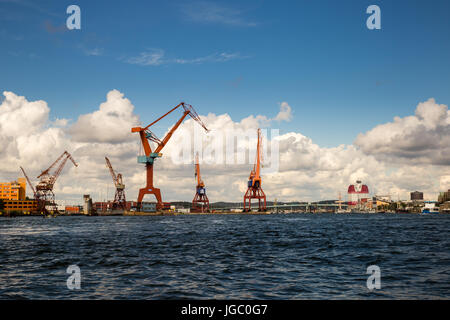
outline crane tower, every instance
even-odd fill
[[[136,162],[145,164],[146,168],[146,186],[140,189],[137,201],[140,210],[143,198],[147,194],[153,194],[157,201],[157,210],[161,210],[163,206],[160,189],[153,186],[153,169],[154,163],[157,158],[162,157],[161,151],[168,142],[177,128],[179,127],[182,122],[188,115],[197,122],[208,132],[208,130],[192,106],[182,102],[144,128],[140,127],[132,127],[131,132],[139,133],[141,141],[144,151],[144,155],[139,155]],[[183,107],[184,111],[181,117],[169,131],[161,141],[149,128],[175,110],[180,107]],[[156,144],[156,148],[152,151],[149,141],[151,141]]]
[[[196,193],[192,202],[192,208],[191,212],[201,212],[201,213],[210,211],[209,202],[209,200],[206,194],[205,184],[201,178],[199,160],[198,154],[196,155],[195,164],[195,176],[197,180],[196,191]]]
[[[263,191],[261,187],[262,181],[260,174],[262,155],[262,140],[261,131],[262,130],[258,129],[257,134],[258,137],[257,146],[256,158],[254,166],[250,174],[248,182],[248,188],[244,196],[244,212],[248,212],[251,211],[251,202],[253,198],[258,200],[259,207],[258,211],[266,211],[266,196]]]
[[[76,168],[78,165],[67,151],[64,151],[62,155],[53,163],[36,178],[40,178],[40,180],[36,186],[35,191],[35,198],[38,203],[38,212],[45,214],[52,213],[46,208],[48,207],[52,212],[57,212],[57,209],[55,201],[55,196],[53,190],[54,185],[57,179],[61,173],[68,159],[70,159]],[[53,169],[55,169],[53,173],[52,172]]]
[[[125,185],[123,183],[122,178],[122,174],[120,173],[115,173],[109,159],[105,157],[107,167],[108,167],[114,183],[116,190],[114,200],[112,205],[113,209],[120,209],[125,210],[126,208]]]

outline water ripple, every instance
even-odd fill
[[[9,299],[261,299],[450,299],[450,215],[429,216],[405,215],[366,215],[294,214],[262,216],[253,215],[134,217],[61,217],[50,219],[26,217],[0,220],[0,299]],[[366,267],[376,264],[381,268],[382,289],[370,292],[366,287]],[[68,290],[66,286],[67,277],[66,268],[75,263],[82,269],[82,289],[77,291]]]

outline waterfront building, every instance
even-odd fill
[[[81,206],[65,206],[65,213],[69,215],[74,214],[78,214],[82,213],[83,209],[83,207]]]
[[[348,188],[348,198],[349,200],[348,205],[351,206],[355,206],[365,204],[369,202],[369,191],[368,186],[363,184],[359,179],[355,184],[350,185]]]
[[[24,178],[18,178],[18,180],[17,181],[7,182],[0,183],[0,199],[5,200],[9,200],[22,201],[26,199],[26,179]]]
[[[97,211],[98,212],[105,211],[109,211],[113,209],[113,203],[112,201],[108,201],[106,202],[94,202],[93,205],[93,209]],[[137,208],[137,202],[135,201],[127,201],[125,205],[125,208],[128,212],[129,210]]]
[[[3,200],[4,207],[4,211],[8,212],[13,211],[27,212],[29,213],[37,211],[37,201],[33,200]]]
[[[438,202],[443,203],[449,201],[450,201],[450,189],[446,192],[442,192],[438,197]]]
[[[424,192],[415,191],[410,193],[410,197],[411,201],[422,201],[424,200],[423,193]]]

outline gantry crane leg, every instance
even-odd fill
[[[258,199],[258,211],[266,211],[266,196],[261,187],[259,185],[258,188],[250,187],[247,190],[247,191],[244,196],[244,212],[249,212],[251,211],[252,199]],[[248,209],[247,206],[247,201],[248,203]]]
[[[145,188],[141,188],[139,191],[138,199],[138,208],[141,208],[141,204],[143,199],[146,194],[152,194],[156,197],[157,203],[157,210],[161,210],[163,208],[163,204],[160,189],[158,188],[154,188],[153,183],[153,164],[147,163],[146,165],[147,179],[147,183]]]

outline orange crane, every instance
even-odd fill
[[[121,209],[125,211],[126,207],[125,186],[123,183],[122,179],[122,175],[123,174],[119,173],[116,174],[111,165],[110,161],[106,156],[105,158],[107,167],[108,167],[112,177],[116,190],[114,200],[112,206],[113,209]]]
[[[192,208],[191,212],[209,212],[210,210],[209,204],[209,200],[206,194],[205,184],[201,178],[199,160],[198,154],[196,155],[195,164],[195,176],[197,179],[196,193],[192,202]]]
[[[258,137],[256,157],[255,163],[253,168],[250,174],[248,184],[248,188],[244,196],[244,212],[248,212],[251,211],[251,199],[258,199],[259,207],[259,211],[266,211],[266,196],[263,191],[261,187],[262,181],[260,174],[261,165],[262,157],[262,140],[261,131],[259,128],[257,132]],[[247,205],[247,200],[248,202],[248,208]],[[263,203],[260,201],[263,200]]]
[[[64,151],[62,155],[53,163],[50,166],[50,167],[43,171],[41,173],[37,178],[40,178],[40,180],[36,187],[35,197],[38,202],[38,211],[41,213],[48,214],[50,213],[46,207],[46,206],[50,207],[52,211],[57,212],[57,209],[55,201],[55,196],[53,192],[53,187],[62,170],[69,158],[76,168],[78,165],[67,151]],[[59,164],[53,174],[51,170],[59,163]]]
[[[164,205],[162,201],[160,190],[159,188],[155,188],[153,184],[153,169],[154,163],[157,158],[162,157],[162,153],[160,153],[164,147],[168,142],[177,128],[179,127],[182,122],[188,115],[197,122],[208,132],[208,130],[200,118],[191,105],[182,102],[144,128],[140,127],[133,127],[130,131],[139,133],[141,141],[144,151],[144,155],[137,157],[137,162],[146,164],[146,186],[140,189],[137,201],[138,203],[138,209],[140,210],[144,195],[149,194],[153,194],[156,198],[157,202],[156,209],[161,210]],[[153,125],[178,108],[183,107],[184,111],[181,117],[169,131],[163,139],[161,140],[152,132],[148,129]],[[153,151],[150,145],[149,140],[156,144],[156,147]]]

